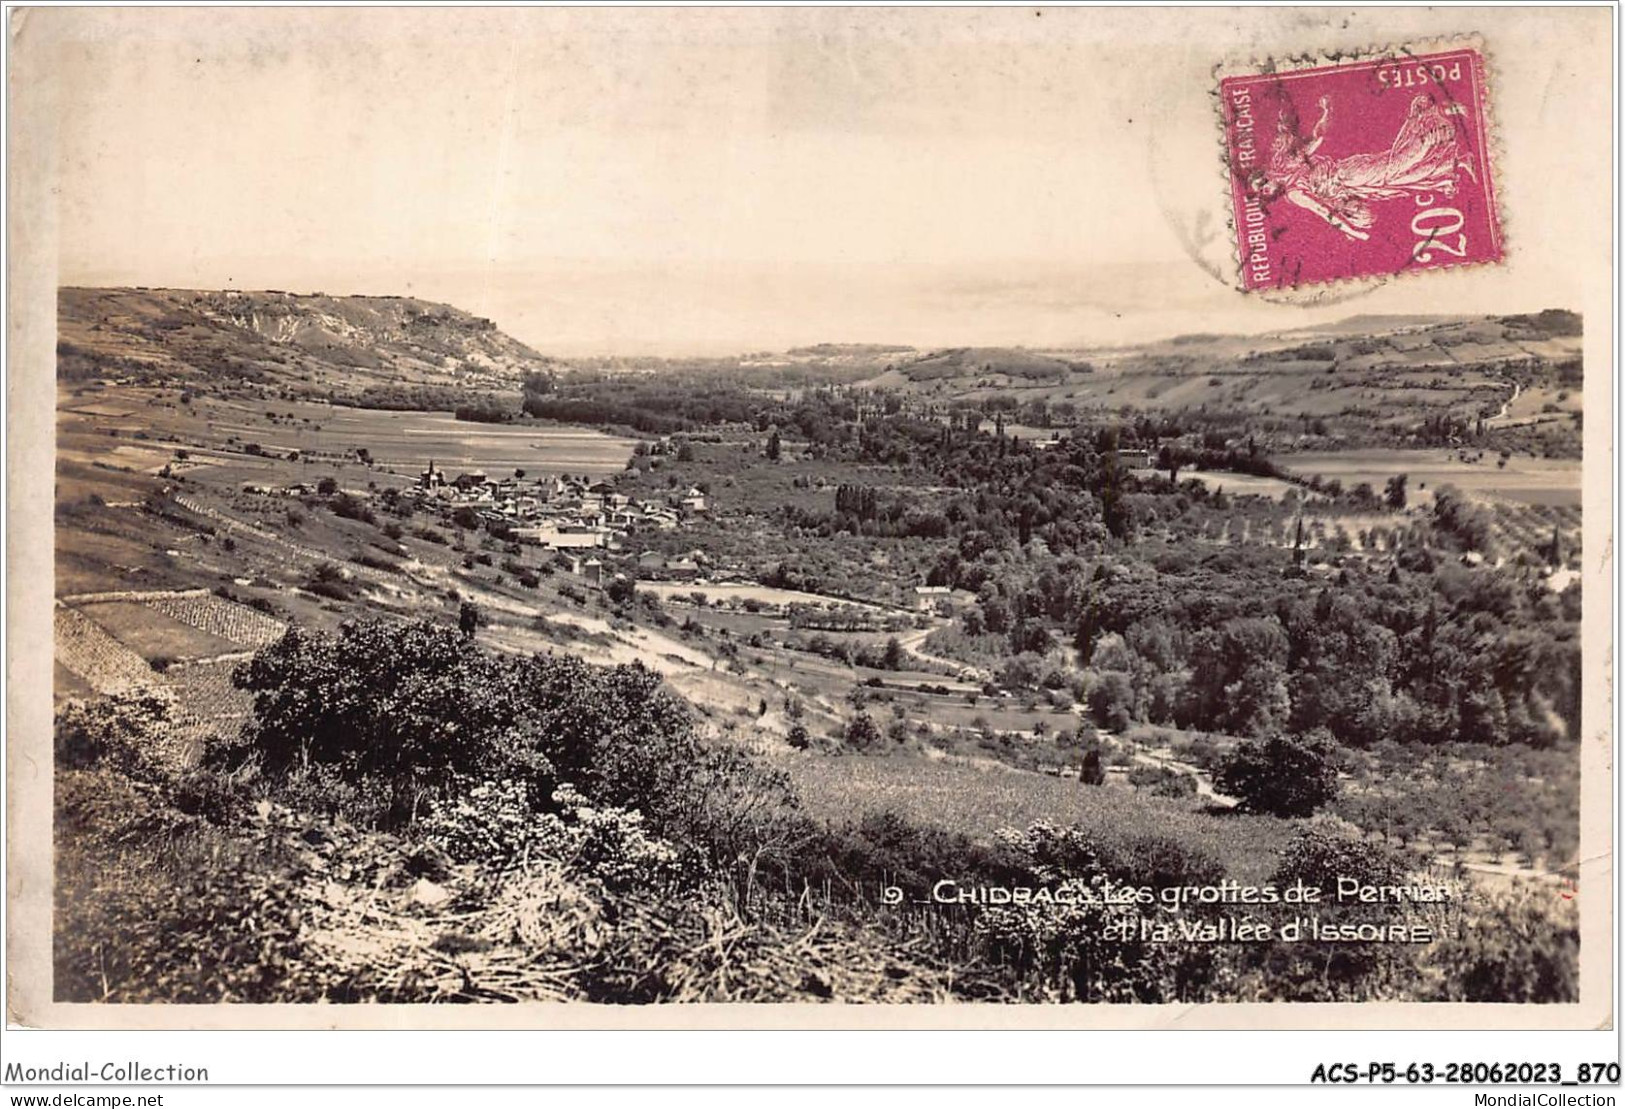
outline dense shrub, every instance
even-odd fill
[[[858,712],[847,724],[844,731],[844,741],[847,746],[858,751],[871,750],[880,746],[884,737],[878,725],[867,712]]]
[[[57,708],[54,729],[54,757],[58,771],[91,767],[106,762],[129,774],[138,760],[147,759],[170,746],[175,703],[172,693],[155,687],[139,687],[88,700],[70,699]]]
[[[1328,756],[1308,744],[1280,736],[1240,743],[1223,762],[1215,775],[1215,789],[1238,799],[1246,811],[1292,817],[1309,816],[1336,796],[1338,784],[1336,770]]]
[[[1324,815],[1311,821],[1285,849],[1270,882],[1283,890],[1298,883],[1322,893],[1307,914],[1328,926],[1429,927],[1437,942],[1459,928],[1459,913],[1449,904],[1340,902],[1336,893],[1339,878],[1365,885],[1390,886],[1407,883],[1412,860],[1362,835],[1357,827]],[[1403,942],[1364,941],[1360,942],[1287,942],[1249,946],[1242,953],[1248,979],[1247,994],[1275,1000],[1316,1001],[1393,1000],[1417,998],[1422,992],[1418,964],[1430,948]]]
[[[1328,898],[1334,893],[1339,877],[1353,880],[1362,885],[1389,886],[1402,884],[1409,866],[1405,857],[1371,839],[1363,837],[1357,828],[1335,818],[1321,817],[1310,823],[1288,845],[1282,855],[1272,879],[1277,885],[1288,886],[1297,882],[1326,891]]]
[[[1153,795],[1174,798],[1193,797],[1197,792],[1198,786],[1195,777],[1190,774],[1162,767],[1136,765],[1129,770],[1128,781],[1137,788],[1143,788]]]
[[[229,836],[200,819],[185,817],[150,789],[136,790],[129,778],[104,770],[67,772],[58,782],[56,906],[53,951],[55,998],[60,1001],[260,1002],[290,999],[318,1000],[325,990],[308,982],[314,970],[300,958],[298,904],[281,856],[256,843]]]
[[[1141,922],[1159,910],[1111,892],[1119,887],[1205,885],[1223,876],[1215,860],[1190,852],[1171,839],[1147,836],[1132,842],[1108,843],[1080,829],[1039,823],[1021,832],[1007,831],[1001,837],[1030,885],[1064,893],[1067,903],[991,906],[975,922],[992,959],[1043,985],[1055,1000],[1092,1002],[1109,1001],[1163,1002],[1204,998],[1220,957],[1210,945],[1160,944],[1149,940]]]
[[[484,652],[453,629],[430,623],[349,622],[331,636],[295,629],[237,670],[236,684],[255,693],[255,715],[239,743],[212,752],[216,766],[256,765],[270,782],[296,788],[318,767],[327,778],[330,808],[365,822],[397,827],[454,800],[482,781],[512,781],[539,812],[557,810],[556,789],[567,781],[593,804],[640,812],[657,835],[706,865],[725,868],[788,843],[781,823],[794,801],[781,776],[762,770],[737,750],[702,744],[685,705],[661,688],[659,675],[640,666],[597,667],[570,657],[516,657]]]

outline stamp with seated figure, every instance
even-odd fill
[[[1489,157],[1489,128],[1484,59],[1475,48],[1418,54],[1400,52],[1332,64],[1222,77],[1219,86],[1241,287],[1249,291],[1280,290],[1501,260],[1503,245]]]

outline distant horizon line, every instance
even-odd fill
[[[686,353],[635,353],[625,349],[601,348],[565,354],[536,353],[556,360],[617,359],[659,361],[679,361],[700,358],[745,358],[770,354],[787,354],[823,346],[854,348],[885,348],[901,353],[911,352],[928,353],[967,349],[1012,350],[1033,352],[1114,350],[1204,338],[1248,338],[1325,330],[1363,319],[1424,322],[1539,314],[1548,311],[1576,311],[1549,306],[1517,312],[1354,313],[1329,322],[1259,331],[1191,330],[1136,342],[1082,339],[1063,343],[1033,344],[989,341],[913,343],[868,339],[826,339],[776,346],[694,349]],[[406,293],[300,291],[271,288],[59,283],[58,292],[69,290],[274,295],[305,298],[403,300],[446,307],[477,319],[486,319],[511,338],[535,349],[535,344],[512,333],[500,321],[447,301]]]

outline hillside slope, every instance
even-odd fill
[[[299,395],[345,396],[379,388],[427,386],[485,390],[514,390],[525,373],[554,370],[558,364],[500,331],[491,321],[439,303],[403,297],[302,295],[275,291],[252,292],[143,289],[65,288],[59,291],[58,376],[64,381],[106,378],[144,383],[183,384],[209,393],[237,385],[275,385]]]
[[[1229,412],[1257,417],[1341,418],[1370,426],[1409,425],[1442,411],[1466,420],[1507,414],[1510,401],[1524,396],[1553,408],[1536,414],[1547,422],[1566,419],[1579,408],[1581,325],[1574,313],[1552,310],[1533,315],[1497,317],[1362,317],[1323,326],[1259,335],[1189,335],[1127,347],[1063,350],[977,348],[938,351],[898,364],[864,384],[933,401],[983,401],[1000,395],[1027,404],[1069,405],[1074,409]]]

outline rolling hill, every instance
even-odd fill
[[[110,288],[65,288],[59,291],[58,376],[63,381],[103,378],[180,385],[213,392],[240,386],[276,386],[297,395],[348,396],[395,388],[453,388],[466,391],[516,390],[525,373],[554,371],[559,364],[503,333],[490,321],[449,306],[413,298],[253,292]]]
[[[898,364],[864,384],[936,402],[975,401],[1001,394],[1027,402],[1066,403],[1079,410],[1218,411],[1259,416],[1320,418],[1337,416],[1375,424],[1411,424],[1442,408],[1467,419],[1500,411],[1514,391],[1539,387],[1577,397],[1582,383],[1580,321],[1573,313],[1550,309],[1537,314],[1500,317],[1359,317],[1327,325],[1261,335],[1185,335],[1135,346],[1093,349],[959,348],[934,352]]]

